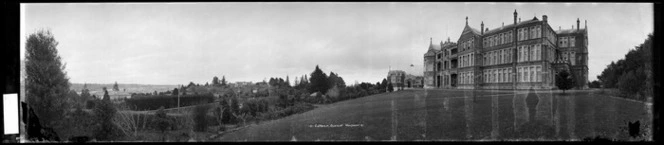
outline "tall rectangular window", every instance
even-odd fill
[[[527,67],[523,67],[523,80],[524,82],[528,82],[528,77],[527,79],[528,73]]]
[[[575,38],[576,37],[572,36],[570,37],[569,38],[569,46],[571,47],[575,47]]]
[[[530,69],[531,72],[530,75],[531,82],[534,82],[535,80],[535,70],[534,66],[531,66]]]
[[[542,45],[541,44],[537,44],[536,55],[537,56],[537,60],[542,60]]]
[[[498,64],[498,52],[497,51],[493,51],[494,59],[494,64]]]
[[[575,64],[576,61],[575,52],[570,52],[570,59],[571,65],[575,65],[576,63]]]
[[[502,78],[501,76],[502,81],[500,82],[506,82],[507,81],[506,76],[506,72],[504,68],[502,69],[501,70]]]
[[[529,56],[530,54],[529,59],[530,61],[534,61],[535,59],[535,50],[534,45],[530,45],[529,50],[530,50],[529,54],[530,52]]]
[[[527,61],[528,59],[527,55],[528,51],[527,46],[523,46],[522,51],[523,51],[522,53],[523,57],[522,55],[523,58],[522,61]]]
[[[507,57],[508,59],[507,54],[508,51],[506,49],[502,49],[501,52],[501,53],[503,56],[502,62],[505,63],[507,63]]]
[[[496,80],[497,78],[496,70],[494,70],[496,69],[492,70],[492,74],[493,74],[492,78],[492,82],[494,82],[494,83],[498,81]]]
[[[532,39],[537,38],[536,29],[535,25],[534,27],[533,25],[531,28],[531,37]]]
[[[542,77],[543,79],[542,74],[541,66],[537,66],[536,69],[537,75],[538,73],[537,78],[537,82],[542,82]]]
[[[486,76],[486,81],[487,83],[491,83],[491,70],[486,70],[486,74],[485,72]]]
[[[516,53],[517,58],[517,62],[521,62],[522,57],[521,54],[521,46],[517,46],[517,53],[516,51],[517,55]]]
[[[538,25],[537,28],[537,32],[536,32],[538,37],[536,38],[541,38],[542,36],[542,30],[541,32],[542,28],[541,30],[541,25]]]
[[[504,37],[502,32],[499,37],[500,37],[500,43],[498,44],[503,44],[504,42]]]
[[[488,70],[485,70],[485,81],[486,83],[490,83],[490,82],[489,79],[490,81],[490,76],[488,75],[490,75]]]
[[[498,53],[497,56],[498,54],[498,59],[497,63],[500,64],[502,64],[502,54],[500,50],[496,51]]]
[[[510,68],[508,68],[508,82],[512,82],[512,69]]]
[[[498,42],[498,40],[499,40],[497,35],[493,35],[495,36],[492,36],[493,41],[492,42],[492,46],[496,46]]]
[[[518,82],[523,82],[522,73],[522,69],[520,66],[517,71],[518,75],[517,76]]]
[[[502,82],[500,83],[504,82],[504,74],[503,69],[499,69],[499,82]]]
[[[514,35],[518,35],[517,34],[512,32],[511,30],[510,33],[510,38],[511,42],[514,42]]]
[[[473,54],[468,54],[468,66],[473,66]]]
[[[525,78],[525,82],[530,82],[530,74],[529,76],[530,72],[530,68],[528,67],[523,68],[525,69],[524,72]]]
[[[503,75],[504,73],[503,78],[503,82],[508,82],[508,74],[509,76],[508,72],[508,68],[503,68]]]
[[[464,58],[463,64],[464,62],[463,67],[466,67],[468,63],[468,56],[466,55],[464,55],[463,60]]]
[[[523,52],[524,57],[523,61],[526,62],[524,61],[528,61],[529,57],[528,59],[529,47],[527,44],[523,49],[524,49]]]

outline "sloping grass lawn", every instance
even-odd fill
[[[620,140],[650,140],[650,134],[635,138],[628,136],[627,121],[641,121],[641,132],[646,133],[643,128],[650,128],[652,115],[647,112],[645,104],[606,96],[590,90],[561,92],[555,91],[501,91],[485,90],[481,91],[463,90],[407,90],[374,95],[335,103],[319,107],[314,110],[280,119],[260,123],[225,135],[219,139],[225,141],[280,141],[297,140],[301,141],[330,140],[448,140],[578,140],[598,137]]]

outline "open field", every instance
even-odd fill
[[[651,128],[652,113],[647,110],[650,105],[639,102],[610,97],[591,90],[577,91],[569,91],[565,94],[557,91],[522,91],[516,92],[506,91],[436,90],[406,90],[390,93],[379,94],[322,106],[314,110],[280,119],[261,123],[223,136],[219,140],[228,141],[248,140],[255,141],[277,140],[281,141],[296,140],[452,140],[582,140],[587,137],[600,137],[621,140],[649,140],[653,136],[642,128]],[[635,138],[630,137],[627,130],[627,121],[637,121],[641,121],[641,132],[646,133],[645,137]]]

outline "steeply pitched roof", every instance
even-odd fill
[[[435,51],[437,51],[433,49],[429,49],[424,55],[425,56],[435,56]]]
[[[578,33],[582,33],[586,31],[585,27],[584,29],[566,29],[554,31],[557,33],[555,34],[565,34]]]
[[[484,35],[490,35],[494,33],[498,32],[505,29],[510,29],[516,26],[524,25],[533,23],[541,21],[536,18],[535,18],[528,20],[520,22],[519,21],[516,25],[514,24],[510,24],[503,27],[495,28],[496,29],[491,29],[488,31],[484,32]]]
[[[462,33],[462,34],[467,32],[468,31],[469,31],[474,34],[479,35],[480,35],[480,31],[476,30],[478,29],[473,28],[468,25],[467,24],[464,28],[463,32]]]
[[[429,49],[429,50],[433,50],[431,49],[436,50],[441,50],[441,46],[438,44],[430,44]]]

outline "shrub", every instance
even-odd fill
[[[566,90],[573,88],[575,85],[575,79],[572,73],[570,73],[566,70],[562,70],[555,75],[555,84],[558,88],[559,89],[563,90],[563,94]]]
[[[96,103],[97,105],[97,101],[96,99],[93,99],[85,101],[87,102],[86,105],[86,109],[91,109],[95,108]]]
[[[629,71],[629,72],[622,75],[619,79],[617,84],[619,89],[625,98],[626,97],[640,100],[644,98],[639,98],[639,96],[643,96],[642,90],[645,80],[645,76],[643,72],[643,68],[642,67],[634,71]]]
[[[100,101],[96,106],[94,110],[96,120],[97,120],[98,124],[94,135],[97,140],[111,140],[115,138],[118,134],[120,131],[115,124],[113,124],[112,120],[115,115],[117,111],[116,109],[110,101]]]
[[[155,114],[155,124],[154,124],[162,133],[162,141],[164,140],[165,132],[168,128],[169,126],[170,128],[172,123],[171,121],[168,117],[165,111],[164,112],[164,107],[160,107],[158,111]]]
[[[193,117],[195,125],[194,128],[195,131],[206,131],[208,123],[208,121],[206,118],[209,107],[210,106],[205,105],[201,105],[195,107],[192,113],[194,115]]]

